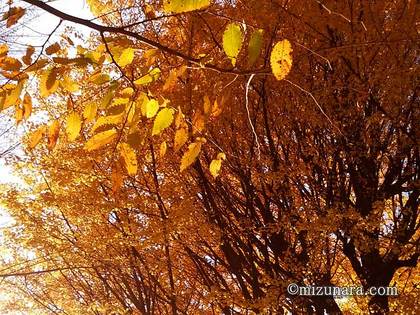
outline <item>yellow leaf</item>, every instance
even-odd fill
[[[131,96],[134,92],[133,88],[129,87],[125,88],[120,92],[120,93],[122,97],[126,98],[130,98]]]
[[[212,107],[210,116],[214,118],[219,116],[221,114],[222,110],[217,101],[217,98],[214,102],[214,103]]]
[[[117,136],[117,131],[114,129],[112,129],[96,134],[88,140],[85,144],[84,148],[88,151],[92,151],[98,149],[107,144],[108,144],[114,140]]]
[[[108,74],[98,73],[93,75],[89,78],[89,81],[97,85],[101,85],[105,83],[110,81],[110,76]]]
[[[292,55],[291,57],[292,50],[290,42],[286,39],[277,43],[272,50],[270,60],[272,71],[277,80],[281,80],[285,78],[290,71],[292,66]]]
[[[72,80],[70,77],[67,76],[66,75],[60,83],[63,88],[67,91],[71,93],[73,93],[79,90],[80,88],[79,84]]]
[[[215,178],[219,175],[221,167],[222,161],[226,159],[226,155],[223,153],[219,153],[216,159],[212,160],[211,164],[210,162],[210,167],[209,167],[211,175]]]
[[[137,160],[137,156],[135,152],[128,143],[122,143],[120,145],[119,143],[119,148],[120,154],[123,159],[126,168],[129,175],[132,176],[136,175],[138,166]]]
[[[66,131],[69,141],[74,141],[79,135],[81,129],[81,125],[82,123],[81,118],[78,113],[74,112],[71,112],[67,117],[66,127]]]
[[[204,102],[203,106],[204,114],[207,115],[210,113],[211,109],[211,103],[209,98],[206,94],[206,96],[204,96]]]
[[[134,56],[135,50],[132,48],[125,48],[119,57],[117,62],[120,67],[124,67],[132,63]]]
[[[49,46],[45,49],[45,51],[47,55],[51,55],[56,53],[60,50],[60,46],[57,42]]]
[[[123,175],[120,170],[120,167],[117,167],[112,170],[111,178],[112,184],[112,189],[113,193],[115,193],[119,191],[123,184],[123,179],[124,181]]]
[[[181,67],[176,69],[176,68],[171,70],[167,79],[162,89],[164,91],[171,90],[176,84],[178,78],[184,74],[187,68],[187,66],[183,66]]]
[[[8,90],[5,96],[6,96],[2,110],[3,109],[5,109],[16,104],[18,101],[24,85],[22,81],[16,85],[12,85],[10,86],[15,88]]]
[[[261,29],[257,29],[259,30],[254,31],[251,36],[248,47],[248,64],[251,66],[255,63],[259,56],[263,42],[263,30]]]
[[[183,115],[182,111],[180,107],[178,107],[178,113],[175,120],[175,124],[176,128],[179,128],[182,127],[180,126],[185,124],[184,113]]]
[[[40,127],[34,132],[33,132],[29,138],[29,148],[32,149],[36,147],[41,140],[44,135],[46,131],[46,126],[44,125]]]
[[[152,132],[152,135],[157,135],[161,133],[162,131],[170,126],[173,120],[173,118],[174,110],[169,108],[162,108],[164,109],[160,110],[155,119]]]
[[[243,40],[243,35],[241,27],[238,23],[230,23],[226,28],[223,35],[223,49],[226,54],[230,59],[233,66],[235,66],[237,58],[241,48]]]
[[[121,123],[123,121],[124,117],[124,112],[117,115],[103,116],[99,117],[92,128],[91,132],[95,132],[97,129],[106,125],[117,125]]]
[[[158,68],[154,68],[151,70],[145,75],[134,81],[135,84],[138,85],[143,85],[151,83],[157,80],[160,76],[161,70]]]
[[[166,154],[167,150],[167,145],[166,141],[165,141],[161,143],[159,151],[159,155],[161,158]]]
[[[142,106],[142,112],[147,118],[151,118],[154,117],[159,109],[159,104],[157,100],[155,99],[151,99],[148,101],[143,103]]]
[[[86,105],[83,112],[83,116],[87,121],[91,121],[96,117],[97,111],[97,106],[96,102],[91,102]]]
[[[55,147],[59,135],[60,125],[58,121],[59,120],[54,120],[49,127],[48,132],[48,149],[51,150]]]
[[[40,79],[39,87],[40,91],[40,95],[43,97],[47,97],[52,94],[56,91],[59,85],[59,81],[57,79],[58,72],[56,68],[52,68],[44,72]]]
[[[15,118],[17,126],[22,120],[24,115],[24,111],[20,106],[16,108],[15,113]]]
[[[9,49],[7,45],[5,44],[0,44],[0,58],[6,56],[8,53]]]
[[[188,132],[186,128],[181,128],[176,131],[174,139],[174,151],[176,152],[187,142],[188,138]]]
[[[205,8],[206,7],[210,5],[210,0],[165,0],[164,3],[164,11],[167,13],[179,13],[192,11]]]
[[[203,114],[199,111],[198,111],[194,114],[192,124],[193,127],[192,130],[193,135],[197,133],[201,133],[204,130],[205,126],[205,118]]]
[[[43,68],[44,67],[48,64],[48,60],[44,59],[39,59],[39,60],[27,67],[26,72],[33,72]]]
[[[23,99],[23,103],[24,119],[26,120],[29,118],[32,112],[32,101],[31,96],[27,93],[26,92]]]
[[[202,143],[201,141],[197,141],[195,142],[190,144],[187,151],[186,151],[182,157],[181,161],[180,170],[181,172],[191,165],[197,158],[200,153],[201,149]]]

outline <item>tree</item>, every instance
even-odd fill
[[[345,2],[327,1],[167,1],[88,1],[96,20],[87,20],[59,11],[44,1],[24,0],[9,4],[3,19],[7,26],[13,26],[31,9],[39,8],[76,25],[85,25],[95,32],[78,47],[71,32],[52,43],[49,36],[40,50],[29,46],[21,59],[7,53],[11,45],[0,46],[0,66],[7,83],[2,86],[0,104],[15,116],[17,124],[40,111],[48,111],[48,121],[33,127],[24,140],[28,153],[13,163],[29,185],[4,192],[3,201],[17,223],[7,238],[14,255],[2,276],[52,313],[77,313],[192,314],[263,314],[296,313],[339,314],[347,307],[332,296],[291,296],[285,289],[291,282],[302,286],[361,285],[365,289],[397,285],[401,295],[398,299],[378,295],[350,300],[352,312],[379,314],[417,310],[403,295],[419,297],[415,287],[419,249],[419,116],[416,5],[410,1],[351,1]],[[38,92],[30,80],[37,79]]]

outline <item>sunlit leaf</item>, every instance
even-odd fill
[[[156,135],[160,134],[163,130],[170,126],[173,120],[173,118],[174,110],[169,108],[162,108],[164,109],[160,110],[155,119],[152,132],[152,135]]]
[[[79,135],[81,128],[82,122],[81,118],[79,114],[75,112],[71,112],[67,117],[66,126],[66,131],[69,141],[74,141]]]
[[[158,101],[154,99],[150,99],[149,101],[143,103],[142,106],[142,114],[148,118],[150,118],[154,117],[159,109],[159,105]]]
[[[183,171],[191,165],[197,158],[201,151],[202,142],[201,141],[197,141],[193,143],[192,143],[188,146],[188,150],[186,151],[182,157],[181,162],[180,169],[181,173]]]
[[[87,121],[91,121],[96,117],[97,111],[97,106],[96,102],[89,102],[85,107],[83,112],[83,116]]]
[[[4,44],[0,44],[0,58],[6,56],[9,50],[9,49],[8,45]]]
[[[206,7],[210,5],[210,0],[164,0],[164,11],[168,13],[179,13],[192,11],[205,8]]]
[[[97,85],[101,85],[110,81],[110,76],[107,74],[102,73],[98,73],[90,77],[89,81]]]
[[[219,153],[217,156],[217,158],[211,161],[209,168],[211,175],[215,178],[219,175],[222,163],[222,161],[226,159],[226,155],[223,153]]]
[[[99,117],[93,126],[91,131],[94,132],[98,129],[102,127],[107,125],[111,125],[114,126],[119,124],[122,123],[123,120],[125,115],[124,116],[124,112],[116,115],[104,116]]]
[[[84,148],[88,151],[92,151],[98,149],[107,144],[111,143],[117,136],[117,131],[114,129],[112,129],[96,134],[88,140],[85,144]]]
[[[135,152],[128,143],[120,143],[118,147],[119,147],[120,154],[123,159],[126,168],[129,175],[133,176],[136,175],[137,171],[138,164],[137,161],[137,156]]]
[[[138,85],[143,85],[151,83],[155,81],[160,77],[161,71],[159,68],[154,68],[151,70],[145,75],[134,81],[135,84]]]
[[[52,94],[56,91],[59,85],[59,81],[57,80],[58,72],[56,68],[52,68],[46,71],[45,71],[43,75],[41,76],[39,85],[40,95],[43,97],[47,97]]]
[[[132,48],[125,48],[119,57],[117,62],[120,67],[125,67],[133,62],[135,50]]]
[[[161,143],[159,150],[159,155],[161,158],[166,154],[167,150],[167,145],[166,141],[165,141]]]
[[[277,43],[272,50],[270,60],[272,71],[277,80],[281,80],[285,78],[290,71],[292,66],[292,58],[291,54],[292,52],[292,48],[290,42],[286,39]]]
[[[25,93],[23,100],[23,108],[24,114],[23,118],[26,120],[29,118],[32,112],[32,100],[31,96],[27,93]]]
[[[175,132],[174,141],[174,150],[175,152],[179,151],[182,146],[187,142],[188,138],[188,132],[186,128],[180,128]]]
[[[29,140],[29,148],[32,149],[36,147],[39,143],[45,134],[47,129],[48,128],[44,125],[40,127],[30,135]]]
[[[50,125],[48,129],[48,149],[51,150],[54,148],[57,142],[58,136],[59,136],[60,124],[58,120],[54,120]]]
[[[241,27],[238,23],[229,23],[226,28],[223,35],[223,49],[226,54],[230,59],[233,66],[235,66],[237,59],[239,53],[242,45],[243,39],[243,35]]]

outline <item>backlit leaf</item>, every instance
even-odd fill
[[[243,35],[241,27],[238,23],[230,23],[226,28],[223,35],[223,49],[226,54],[230,59],[233,66],[235,66],[237,59],[239,53],[242,45],[243,39]]]
[[[173,120],[173,118],[174,110],[169,108],[163,108],[157,115],[154,122],[152,133],[152,135],[156,135],[160,134],[163,130],[170,126]]]
[[[277,80],[281,80],[285,78],[290,71],[292,66],[292,58],[291,54],[292,52],[292,48],[290,42],[286,39],[277,43],[272,50],[270,60],[272,71]]]
[[[58,120],[54,120],[50,125],[48,131],[48,149],[51,150],[54,148],[57,142],[58,136],[59,136],[60,124]]]
[[[104,116],[99,117],[92,128],[91,132],[95,132],[97,129],[107,125],[111,125],[114,126],[119,124],[123,121],[124,117],[124,112],[116,115]]]
[[[30,116],[32,112],[32,100],[31,96],[27,93],[25,93],[23,100],[23,106],[24,116],[23,116],[26,121]]]
[[[57,80],[58,72],[56,68],[52,68],[44,72],[40,79],[39,87],[40,91],[40,95],[43,97],[47,97],[52,94],[56,91],[59,85],[59,81]]]
[[[35,51],[35,48],[32,46],[28,46],[26,50],[26,52],[25,56],[22,57],[22,61],[27,65],[30,65],[32,62],[32,56]]]
[[[143,103],[142,106],[142,112],[147,118],[151,118],[154,117],[159,109],[159,104],[157,100],[155,99],[151,99],[148,101]]]
[[[48,128],[44,125],[40,127],[30,135],[29,140],[29,148],[32,149],[36,147],[43,137],[47,129]]]
[[[158,68],[154,68],[151,70],[145,75],[134,81],[135,84],[138,85],[143,85],[151,83],[157,80],[160,76],[161,70]]]
[[[223,153],[219,153],[216,159],[212,160],[211,164],[210,162],[210,167],[209,167],[211,175],[215,178],[219,175],[222,163],[222,161],[226,159],[226,155]]]
[[[60,46],[57,42],[49,46],[45,49],[45,51],[47,55],[51,55],[56,53],[60,50]]]
[[[6,12],[3,16],[3,20],[7,19],[7,22],[6,25],[8,29],[10,27],[17,23],[20,18],[22,18],[25,13],[26,9],[25,9],[21,7],[11,7],[8,12]]]
[[[119,57],[117,62],[120,67],[124,67],[132,63],[134,56],[135,50],[132,48],[125,48]]]
[[[0,58],[6,56],[9,50],[8,46],[5,44],[0,44]]]
[[[263,31],[264,30],[260,29],[253,32],[250,39],[248,49],[248,63],[249,65],[253,65],[256,61],[260,55],[261,49],[263,42]]]
[[[110,76],[107,74],[102,73],[98,73],[90,77],[89,81],[97,85],[101,85],[105,83],[110,81]]]
[[[88,140],[85,144],[84,148],[88,151],[92,151],[98,149],[107,144],[111,143],[117,136],[117,131],[114,129],[112,129],[96,134]]]
[[[0,68],[6,71],[17,71],[22,67],[22,63],[17,59],[12,57],[4,57],[0,59]]]
[[[175,152],[179,151],[182,146],[187,142],[188,138],[188,132],[186,128],[181,128],[176,131],[174,139],[174,150]]]
[[[165,141],[161,143],[159,150],[159,155],[161,158],[166,154],[167,150],[167,145],[166,141]]]
[[[96,117],[97,111],[97,106],[96,102],[89,102],[85,107],[83,112],[83,116],[87,121],[91,121]]]
[[[81,128],[82,121],[80,116],[77,112],[72,112],[67,116],[66,127],[66,131],[69,141],[74,141],[79,135]]]
[[[192,11],[205,8],[206,7],[210,5],[210,0],[165,0],[164,3],[164,11],[168,13],[179,13]]]
[[[126,168],[129,175],[133,176],[136,175],[137,171],[138,164],[137,161],[137,156],[135,152],[128,143],[120,143],[118,147],[119,147],[120,154],[123,159]]]
[[[193,143],[192,143],[188,146],[188,150],[186,151],[182,157],[181,161],[180,170],[181,172],[191,165],[197,158],[201,151],[202,142],[201,141],[197,141]]]

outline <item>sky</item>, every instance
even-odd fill
[[[59,21],[58,18],[46,12],[37,11],[33,20],[28,24],[24,26],[20,25],[15,26],[18,32],[13,39],[23,52],[26,50],[25,44],[31,44],[34,46],[41,44],[46,40],[46,36],[55,28]],[[16,128],[13,117],[8,117],[7,113],[0,113],[0,184],[22,184],[19,178],[12,174],[11,168],[5,164],[5,160],[8,154],[1,154],[10,147],[18,144],[20,135],[25,131],[25,126],[20,126]],[[89,10],[85,0],[52,0],[50,5],[60,10],[69,14],[88,19],[93,17]],[[2,231],[13,224],[13,219],[7,214],[7,209],[3,209],[0,204],[0,250],[2,245],[1,238]],[[2,306],[10,298],[9,294],[14,292],[5,292],[0,289],[0,313]],[[90,30],[81,26],[77,26],[78,31],[83,34],[89,34]],[[63,30],[65,26],[74,25],[66,21],[56,33],[59,34]],[[19,5],[23,7],[29,7],[26,3],[16,0],[14,5]],[[4,11],[5,1],[0,0],[0,11]],[[22,152],[18,147],[11,154]],[[55,39],[52,36],[49,42],[54,43]],[[21,55],[18,49],[15,53]],[[7,314],[14,315],[19,313],[9,313]],[[36,13],[34,11],[29,14]],[[0,33],[4,33],[2,29]]]

